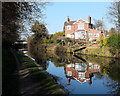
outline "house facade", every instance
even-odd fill
[[[67,37],[73,39],[79,39],[83,40],[86,39],[90,41],[98,39],[101,39],[99,38],[103,36],[102,35],[101,31],[93,29],[93,24],[91,22],[91,18],[92,17],[88,16],[88,21],[86,21],[82,19],[74,21],[70,21],[70,19],[68,16],[67,19],[64,25],[65,37]]]

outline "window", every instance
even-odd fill
[[[86,31],[78,31],[80,32],[75,32],[75,39],[85,39],[86,35]]]
[[[70,71],[68,71],[68,76],[72,76],[72,72]]]
[[[78,25],[78,29],[84,29],[84,23],[79,23]]]
[[[94,65],[94,69],[99,69],[99,65]]]
[[[99,34],[98,33],[94,33],[95,38],[96,37],[99,37]]]
[[[84,64],[76,64],[75,67],[76,70],[81,71],[85,71],[86,67],[86,65]]]
[[[79,72],[78,77],[80,78],[84,78],[85,73],[83,73]]]
[[[69,24],[67,27],[67,30],[71,30],[71,26]]]
[[[89,33],[89,35],[91,38],[93,34],[91,33]]]
[[[67,67],[74,67],[74,64],[68,64]]]
[[[67,34],[66,37],[71,38],[71,34]]]
[[[74,38],[74,35],[71,35],[71,38]]]
[[[89,69],[92,69],[92,63],[89,63]]]

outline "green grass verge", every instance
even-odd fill
[[[63,88],[60,88],[49,74],[45,71],[38,69],[38,67],[36,67],[35,62],[28,57],[23,55],[20,55],[21,59],[22,57],[22,62],[23,66],[29,70],[31,78],[32,78],[33,82],[40,84],[42,88],[43,89],[39,90],[46,94],[50,94],[64,96],[69,96],[61,89]]]

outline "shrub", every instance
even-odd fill
[[[58,45],[57,47],[56,45],[55,52],[57,54],[62,54],[66,52],[66,48],[60,45]]]
[[[106,46],[108,41],[108,37],[103,37],[100,42],[101,47],[102,46]]]
[[[112,34],[108,39],[108,44],[107,42],[108,46],[113,47],[119,48],[120,46],[120,33],[115,33],[117,34]]]

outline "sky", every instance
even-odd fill
[[[108,10],[108,8],[111,4],[111,2],[53,2],[49,4],[44,12],[45,15],[46,13],[46,17],[45,22],[47,24],[46,26],[50,34],[54,34],[55,32],[59,32],[63,31],[63,26],[65,21],[67,17],[67,16],[71,16],[70,17],[71,22],[73,20],[79,20],[80,18],[86,20],[87,22],[88,16],[91,16],[92,22],[92,24],[93,22],[94,24],[93,19],[98,19],[102,20],[102,16],[104,19],[103,18],[104,22],[105,26],[106,24],[106,29],[110,29],[113,25],[111,24],[109,19],[106,14],[107,14]]]

